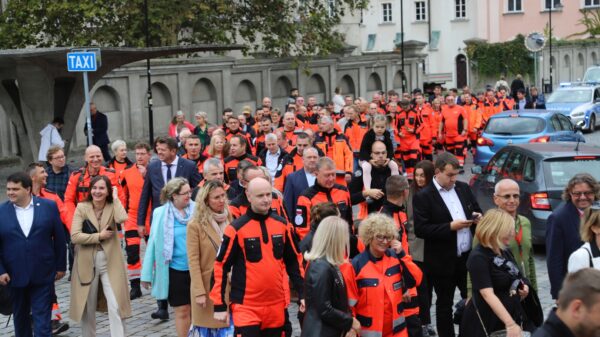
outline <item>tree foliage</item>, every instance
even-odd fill
[[[248,46],[247,52],[263,52],[270,56],[295,56],[324,55],[341,48],[343,41],[343,33],[334,30],[343,15],[366,7],[369,0],[336,0],[330,9],[328,0],[148,0],[150,46],[202,43],[240,43]],[[13,48],[61,46],[124,46],[139,47],[145,44],[144,0],[11,0],[0,17],[0,49]]]
[[[494,76],[498,74],[505,74],[509,73],[516,74],[528,74],[532,75],[534,71],[534,61],[529,52],[524,45],[524,36],[518,35],[514,40],[501,43],[471,43],[467,45],[467,53],[470,60],[474,67],[483,75]]]
[[[600,35],[600,9],[594,9],[596,10],[588,9],[581,9],[580,12],[583,17],[578,21],[579,25],[583,25],[585,28],[585,30],[581,32],[573,34],[567,37],[568,38],[576,36],[580,36],[589,34],[593,38]]]

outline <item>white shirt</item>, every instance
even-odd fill
[[[433,181],[451,215],[453,220],[466,220],[466,216],[459,198],[454,187],[454,186],[449,190],[447,190],[440,185],[434,177]],[[472,235],[469,227],[463,228],[457,231],[457,256],[460,256],[461,254],[470,250],[472,243]]]
[[[590,258],[591,250],[590,243],[586,242],[578,249],[571,254],[568,260],[568,272],[570,273],[575,272],[581,269],[590,268]],[[592,264],[594,269],[600,269],[600,257],[592,257]]]
[[[176,156],[174,160],[171,164],[170,170],[171,172],[171,178],[175,178],[179,156]],[[167,180],[167,165],[166,163],[161,161],[161,166],[163,178],[165,185],[168,181]]]
[[[15,209],[17,219],[22,230],[26,237],[28,237],[33,223],[34,211],[33,198],[31,197],[30,203],[24,208],[19,207],[18,205],[14,204],[13,205]]]
[[[315,183],[316,179],[316,176],[310,173],[305,170],[305,175],[308,183],[308,187],[312,187]]]
[[[265,165],[271,175],[271,177],[275,177],[278,168],[279,162],[279,157],[281,153],[281,149],[277,149],[279,150],[274,154],[272,154],[268,149],[266,152],[265,161],[266,161]]]

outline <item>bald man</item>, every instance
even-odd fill
[[[214,267],[214,285],[209,296],[214,303],[214,319],[227,322],[228,316],[225,288],[229,282],[228,274],[231,270],[231,290],[229,294],[234,325],[238,335],[242,337],[269,336],[281,336],[285,319],[285,288],[283,283],[286,278],[286,271],[295,287],[303,305],[303,275],[299,260],[300,256],[295,246],[286,220],[270,211],[272,200],[272,186],[266,179],[259,177],[249,181],[246,193],[250,206],[244,215],[232,222],[225,230],[222,243]]]

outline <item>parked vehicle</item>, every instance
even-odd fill
[[[585,142],[585,139],[581,133],[571,121],[571,120],[559,112],[542,110],[526,110],[518,111],[514,110],[500,113],[491,117],[481,135],[477,140],[477,150],[474,160],[474,164],[484,166],[496,152],[506,145],[538,142],[542,143],[549,142],[564,141]]]
[[[592,132],[600,125],[600,78],[597,83],[580,84],[563,83],[548,99],[546,103],[546,110],[559,111],[571,119],[573,123],[582,127],[582,130]]]
[[[549,215],[563,202],[561,196],[564,189],[569,180],[577,173],[586,172],[592,174],[596,179],[600,179],[600,147],[581,143],[558,142],[554,143],[529,143],[506,146],[499,150],[485,166],[474,166],[472,170],[473,176],[469,182],[480,206],[484,211],[494,207],[493,197],[495,184],[502,179],[511,178],[519,184],[521,193],[520,200],[519,213],[529,218],[532,224],[532,235],[534,244],[544,244],[545,240],[546,221]]]

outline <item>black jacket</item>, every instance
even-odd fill
[[[338,268],[321,258],[310,262],[305,277],[305,291],[306,313],[305,311],[301,337],[338,337],[342,336],[351,329],[353,320],[351,312],[349,308],[346,287],[341,273]]]
[[[533,335],[533,337],[575,337],[575,336],[556,314],[554,309],[550,313],[547,319],[544,323]]]
[[[443,275],[453,275],[457,257],[457,232],[450,229],[450,224],[453,220],[451,215],[433,181],[421,190],[413,197],[414,223],[415,232],[416,236],[425,240],[424,255],[424,262],[427,267],[429,273]],[[472,212],[482,212],[468,184],[458,181],[455,184],[455,189],[461,204],[467,220],[472,220]],[[470,227],[472,235],[474,234],[475,226]]]
[[[372,128],[366,132],[363,139],[361,143],[359,158],[360,160],[367,161],[371,159],[371,152],[372,146],[376,139],[375,140],[376,135]],[[387,154],[387,158],[393,159],[394,152],[392,139],[389,131],[387,129],[384,134],[384,138],[383,142],[386,146]]]

